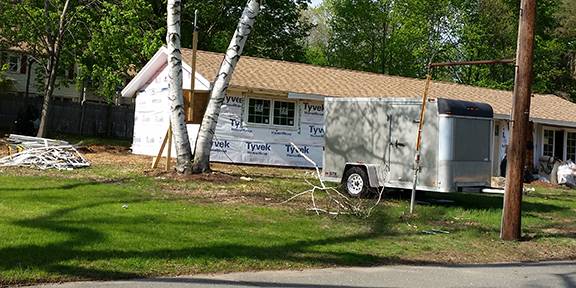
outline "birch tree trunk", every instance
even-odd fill
[[[66,25],[66,19],[69,8],[70,0],[66,0],[60,16],[59,24],[57,34],[54,36],[48,24],[46,30],[48,36],[47,39],[49,46],[47,50],[49,57],[47,65],[45,68],[46,81],[44,87],[44,96],[40,119],[39,128],[37,132],[37,137],[46,137],[49,114],[50,102],[54,91],[57,71],[60,57],[60,54],[63,43]],[[48,11],[49,1],[45,0],[45,12],[47,15]]]
[[[170,123],[175,142],[177,161],[175,169],[179,173],[183,173],[187,174],[191,173],[192,155],[185,119],[185,114],[183,102],[182,81],[182,64],[180,46],[181,0],[168,0],[167,5],[167,39],[169,78],[169,99],[171,103],[170,107],[171,111]]]
[[[248,0],[247,4],[240,19],[235,32],[228,47],[218,73],[210,95],[210,99],[197,138],[195,148],[195,154],[193,168],[193,173],[202,173],[210,170],[209,162],[212,143],[222,103],[223,103],[228,86],[236,65],[240,58],[243,49],[247,39],[252,30],[256,17],[260,10],[261,0]]]

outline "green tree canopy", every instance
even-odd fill
[[[89,30],[90,37],[76,43],[79,52],[77,59],[80,65],[80,74],[78,80],[85,83],[99,95],[106,99],[111,99],[133,76],[134,72],[142,67],[162,45],[165,34],[165,19],[155,15],[151,4],[144,0],[105,0],[98,5],[98,9],[87,15],[90,25]]]
[[[426,72],[426,65],[430,62],[515,58],[519,7],[519,0],[433,0],[429,1],[407,0],[326,0],[326,12],[312,14],[316,17],[322,17],[329,25],[321,30],[328,38],[327,45],[318,45],[317,41],[308,40],[307,53],[310,62],[345,68],[412,77],[422,77]],[[537,22],[533,88],[534,92],[576,96],[575,82],[576,66],[575,56],[576,34],[576,2],[572,0],[537,0]],[[435,79],[500,89],[512,89],[514,78],[514,69],[512,65],[497,65],[442,68],[435,70]],[[311,34],[315,34],[318,28],[314,27]],[[314,59],[326,59],[323,63]]]
[[[243,54],[253,56],[292,61],[305,61],[305,39],[312,25],[302,19],[301,14],[308,8],[308,0],[268,0],[263,2],[263,6],[257,23]],[[237,25],[236,21],[240,16],[245,5],[246,0],[216,0],[212,1],[192,1],[183,3],[182,47],[191,47],[192,29],[195,9],[199,10],[198,22],[199,30],[198,48],[203,50],[219,52],[224,52]]]

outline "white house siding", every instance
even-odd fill
[[[540,158],[544,155],[544,130],[549,130],[558,131],[554,133],[563,133],[562,152],[555,151],[554,156],[559,158],[561,160],[568,160],[568,133],[576,132],[576,128],[548,125],[540,123],[533,123],[532,140],[534,151],[533,149],[532,160],[534,164],[534,168],[538,168],[540,162]],[[498,127],[500,131],[494,140],[494,147],[499,150],[497,153],[498,158],[494,158],[493,175],[499,175],[500,171],[500,163],[506,154],[506,148],[510,137],[509,122],[508,120],[495,120],[495,127]],[[562,154],[562,158],[558,156]],[[576,151],[574,151],[575,155]]]
[[[573,133],[576,133],[576,128],[568,127],[557,126],[535,123],[534,126],[534,159],[536,164],[538,159],[544,155],[544,131],[547,130],[554,131],[554,133],[561,133],[563,136],[562,142],[557,147],[556,143],[557,139],[554,139],[553,152],[553,156],[561,160],[569,160],[567,159],[576,160],[574,158],[576,155],[576,150],[573,143],[569,143],[569,134],[574,135]],[[562,151],[557,151],[559,147]]]
[[[6,72],[6,76],[14,80],[15,80],[14,86],[12,92],[25,93],[26,89],[27,79],[27,73],[20,73],[20,67],[22,64],[21,58],[18,65],[18,72]],[[81,92],[77,88],[76,84],[73,80],[67,87],[63,85],[59,85],[55,90],[53,95],[54,97],[69,98],[81,98]],[[39,76],[37,72],[38,64],[33,63],[33,64],[26,67],[27,71],[31,68],[30,73],[29,94],[38,94],[43,95],[43,88],[38,86],[37,78]],[[19,54],[15,53],[11,53],[10,56],[15,54],[19,57],[23,57]],[[59,78],[57,82],[60,80]]]
[[[135,112],[133,141],[131,149],[134,154],[156,156],[159,150],[168,129],[170,116],[170,102],[168,99],[168,92],[167,69],[164,67],[152,78],[153,80],[146,84],[143,89],[138,92],[135,102]],[[191,143],[194,143],[198,129],[198,125],[188,124],[187,126]],[[173,142],[172,147],[172,151],[176,150]],[[167,149],[165,149],[163,155],[167,155]],[[174,152],[171,156],[175,156]]]
[[[534,142],[534,153],[533,158],[535,165],[538,165],[540,157],[542,157],[543,153],[542,149],[543,139],[542,140],[543,136],[542,130],[543,126],[541,124],[535,123],[534,124],[533,128]]]

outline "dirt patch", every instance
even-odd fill
[[[530,183],[531,186],[536,187],[544,188],[563,189],[568,189],[567,187],[562,185],[554,184],[547,182],[539,180],[538,180]]]
[[[258,184],[245,183],[239,182],[236,184],[226,186],[219,182],[213,182],[215,185],[208,187],[210,182],[205,182],[195,187],[188,187],[180,185],[176,185],[172,182],[158,183],[165,196],[189,200],[195,203],[207,203],[244,204],[266,206],[273,205],[279,205],[285,198],[271,193],[268,189],[256,187]],[[298,206],[290,202],[289,206]],[[214,180],[215,177],[209,180],[210,181]]]
[[[100,153],[121,154],[126,154],[130,153],[130,149],[127,147],[122,146],[104,145],[89,145],[85,146],[81,146],[76,149],[81,153],[86,154]]]
[[[241,180],[240,176],[236,176],[225,173],[219,172],[204,173],[200,174],[183,175],[176,172],[170,172],[159,170],[151,170],[145,172],[145,175],[155,177],[161,179],[169,179],[178,181],[182,182],[189,181],[198,181],[211,183],[228,184],[237,182]]]
[[[466,252],[460,249],[436,251],[425,252],[420,255],[413,258],[413,260],[430,263],[431,259],[433,263],[452,264],[473,264],[490,263],[513,262],[529,262],[560,260],[567,260],[576,259],[576,251],[569,247],[554,245],[554,243],[546,240],[541,242],[531,241],[509,242],[505,242],[498,240],[488,240],[482,243],[476,242],[469,243]]]
[[[463,221],[453,220],[443,220],[439,221],[432,221],[429,223],[435,226],[438,226],[452,230],[461,230],[471,228],[476,228],[481,227],[481,224],[477,222],[468,220]]]
[[[8,142],[6,140],[2,139],[0,139],[0,157],[3,157],[9,155],[9,153]]]

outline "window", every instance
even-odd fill
[[[265,124],[270,124],[270,100],[254,99],[249,99],[248,112],[248,123]]]
[[[2,53],[0,60],[0,64],[7,64],[8,66],[8,72],[17,73],[19,70],[20,59],[19,55],[15,54],[7,53]]]
[[[543,149],[543,156],[554,156],[554,131],[552,130],[544,130]]]
[[[274,125],[289,126],[294,126],[295,114],[295,102],[288,102],[274,101],[273,123]]]
[[[573,161],[576,161],[576,132],[568,132],[567,135],[567,159],[569,159]]]
[[[248,98],[247,116],[246,119],[248,123],[275,126],[281,126],[289,128],[296,126],[296,102],[273,100],[258,99]]]
[[[576,135],[572,135],[566,131],[558,129],[544,129],[543,134],[542,156],[550,156],[562,160],[566,160],[565,155],[565,148],[568,153],[576,153],[576,151],[570,151],[570,149],[566,149],[570,141],[567,137],[571,136],[572,137],[576,136]]]

